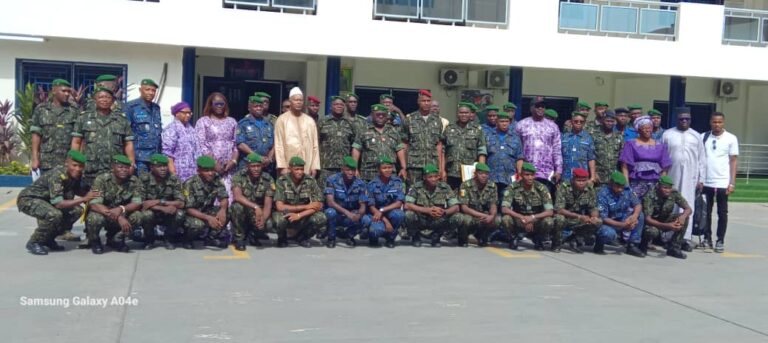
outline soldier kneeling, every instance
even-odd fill
[[[416,182],[407,194],[405,207],[406,213],[405,218],[408,234],[411,238],[413,247],[421,247],[421,237],[429,238],[432,247],[440,247],[440,239],[446,228],[455,228],[457,223],[455,214],[459,211],[459,203],[449,185],[439,181],[438,168],[432,164],[427,164],[423,170],[423,180]]]
[[[687,258],[686,254],[682,252],[681,247],[689,218],[692,213],[692,209],[687,202],[678,191],[673,188],[674,181],[667,175],[661,177],[658,184],[655,189],[647,193],[643,200],[643,208],[645,216],[645,226],[639,248],[643,253],[647,254],[648,244],[661,234],[661,231],[671,231],[674,233],[668,245],[666,254],[673,257],[683,259]],[[684,210],[682,214],[677,213],[676,206]]]
[[[524,163],[522,167],[522,179],[509,187],[505,190],[502,202],[502,225],[509,233],[510,239],[509,248],[515,251],[518,247],[518,242],[522,234],[532,235],[535,250],[544,250],[544,240],[553,228],[553,206],[550,193],[545,185],[535,180],[536,167],[529,163]],[[553,242],[552,249],[559,250],[558,242]]]
[[[462,247],[468,246],[468,236],[471,232],[475,237],[479,246],[483,247],[488,245],[488,233],[501,225],[501,217],[497,215],[498,194],[496,184],[489,181],[490,167],[484,163],[477,163],[473,178],[463,182],[460,186],[458,199],[461,207],[461,213],[457,214],[457,220],[459,224],[458,245]]]
[[[218,239],[228,222],[227,213],[229,196],[223,183],[215,170],[216,161],[209,156],[202,156],[197,159],[198,173],[183,184],[183,191],[186,198],[185,203],[186,215],[183,225],[185,229],[183,240],[183,248],[190,249],[194,247],[193,242],[195,238],[201,236],[205,230],[210,229],[204,241],[206,246],[212,246],[226,249],[227,242]],[[219,205],[215,205],[218,199]]]
[[[255,153],[250,153],[245,157],[246,166],[234,175],[232,181],[232,188],[234,200],[230,208],[230,216],[235,234],[235,248],[240,251],[246,250],[246,237],[253,246],[262,246],[255,231],[265,232],[273,228],[272,213],[272,203],[276,187],[274,180],[269,174],[263,171],[263,160],[261,156]]]
[[[555,226],[555,230],[553,242],[560,242],[563,230],[570,229],[572,233],[566,240],[571,250],[579,254],[583,253],[580,247],[583,243],[585,237],[594,236],[602,222],[599,216],[599,211],[597,207],[597,201],[596,192],[592,186],[588,184],[589,172],[582,168],[577,168],[572,171],[573,178],[570,183],[563,182],[558,186],[554,208],[557,213],[554,218]]]
[[[155,229],[158,224],[165,227],[164,236],[166,249],[171,250],[175,249],[174,240],[176,235],[184,220],[184,200],[181,183],[176,175],[170,174],[168,166],[169,160],[164,154],[152,154],[149,161],[150,169],[149,173],[142,173],[139,177],[143,185],[144,193],[142,207],[144,238],[143,249],[151,249],[156,239]]]
[[[320,231],[324,230],[327,222],[326,216],[322,211],[323,204],[322,192],[315,179],[304,173],[305,161],[298,156],[294,156],[289,161],[290,172],[279,177],[276,184],[276,190],[274,199],[277,211],[272,215],[278,235],[277,247],[287,247],[289,238],[294,238],[300,246],[307,248],[311,247],[310,238]]]

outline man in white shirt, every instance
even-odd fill
[[[701,243],[705,249],[712,249],[712,212],[715,199],[717,203],[717,213],[718,217],[717,228],[717,240],[714,248],[715,252],[722,253],[724,249],[724,240],[727,226],[728,196],[735,191],[736,174],[739,149],[737,136],[725,131],[725,115],[720,112],[714,112],[710,118],[711,131],[703,134],[703,141],[705,146],[706,164],[706,169],[704,181],[704,192],[706,199],[707,206],[705,240]]]

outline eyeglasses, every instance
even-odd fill
[[[212,105],[216,107],[223,107],[227,104],[224,102],[213,102]]]
[[[191,114],[194,113],[190,110],[191,111],[178,111],[177,113],[187,114]]]
[[[689,117],[681,117],[683,118],[678,118],[678,121],[689,121],[692,119]]]

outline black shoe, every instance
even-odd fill
[[[467,239],[459,239],[457,243],[457,246],[460,247],[468,247],[468,243]]]
[[[316,234],[316,238],[321,240],[327,237],[327,231],[322,231],[324,232],[319,232]]]
[[[260,232],[251,232],[248,236],[248,244],[255,247],[261,247],[263,246],[259,239],[263,238],[265,235],[268,240],[268,236],[266,236],[264,232],[258,231]]]
[[[347,246],[352,247],[356,247],[356,242],[354,238],[348,238],[346,241]],[[366,238],[367,240],[367,237]]]
[[[150,250],[154,248],[154,241],[149,241],[142,244],[142,249],[145,250]]]
[[[336,247],[336,240],[334,239],[329,239],[330,240],[327,240],[326,245],[328,248],[332,248],[331,249]]]
[[[512,238],[509,243],[509,249],[514,250],[518,250],[518,239],[516,238]]]
[[[369,247],[373,247],[376,248],[381,246],[378,238],[371,238],[369,235],[368,245]]]
[[[685,239],[681,246],[681,250],[688,252],[692,252],[693,248],[693,247],[690,241]]]
[[[394,239],[393,239],[385,241],[385,245],[386,247],[392,249],[390,248],[395,248],[395,243]]]
[[[91,242],[90,243],[90,247],[92,251],[93,254],[103,254],[104,250],[102,245],[100,241],[93,241]]]
[[[361,232],[360,234],[359,232],[359,237],[361,240],[365,240],[369,238],[369,236],[368,232]]]
[[[263,245],[260,240],[261,239],[257,238],[254,237],[253,239],[249,240],[249,244],[252,246],[257,247],[262,247]]]
[[[488,239],[484,237],[482,237],[477,239],[477,245],[480,247],[487,247],[488,245]]]
[[[49,250],[47,251],[54,251],[58,252],[59,251],[63,251],[67,249],[65,247],[58,244],[55,240],[52,240],[48,242],[43,245]]]
[[[555,253],[560,253],[561,251],[561,245],[559,244],[555,244],[553,243],[551,247],[551,251]]]
[[[626,253],[633,256],[642,258],[646,256],[645,255],[635,244],[631,243],[628,243],[626,247]]]
[[[606,255],[605,251],[604,250],[604,244],[602,243],[597,243],[597,241],[594,245],[593,249],[593,253],[597,254],[598,255]]]
[[[534,249],[538,251],[543,251],[544,249],[544,245],[542,241],[536,240],[534,242]]]
[[[246,249],[246,245],[244,241],[236,241],[235,245],[235,249],[239,251],[245,251]]]
[[[309,248],[311,247],[311,243],[309,239],[305,239],[298,242],[298,245],[305,248]]]
[[[278,239],[277,242],[276,247],[280,248],[284,248],[288,246],[288,244],[287,239],[283,238],[284,239]]]
[[[130,249],[128,245],[124,242],[116,242],[114,245],[114,249],[119,252],[127,253],[130,252]]]
[[[30,242],[26,244],[26,248],[31,254],[38,255],[46,255],[49,253],[48,252],[42,244],[35,242]]]
[[[644,239],[643,239],[638,247],[641,252],[645,255],[647,255],[648,247],[650,242],[648,240]]]
[[[435,247],[437,248],[441,247],[440,239],[440,235],[433,234],[433,235],[430,242],[431,247]]]
[[[189,240],[191,241],[185,241],[182,243],[182,247],[185,249],[189,250],[194,249],[194,246],[193,241]]]
[[[412,245],[415,247],[420,247],[422,246],[422,242],[420,238],[421,237],[415,236],[412,239]]]
[[[568,243],[569,250],[573,251],[575,253],[579,254],[583,254],[583,250],[579,247],[577,240],[573,239],[575,240],[570,240]]]
[[[168,250],[175,250],[176,247],[174,243],[169,240],[166,240],[165,243],[165,248]]]
[[[681,259],[686,259],[687,257],[687,255],[679,249],[669,249],[666,251],[666,255],[669,256]]]
[[[227,243],[218,239],[214,238],[207,238],[204,244],[207,246],[209,246],[221,248],[225,248],[227,247]]]

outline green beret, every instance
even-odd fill
[[[110,95],[114,97],[114,93],[111,89],[104,87],[95,87],[94,89],[93,96],[100,92],[106,92],[110,94]]]
[[[200,168],[207,169],[212,169],[216,167],[216,162],[212,157],[203,155],[205,156],[203,156],[199,157],[196,162],[198,167]]]
[[[552,109],[548,109],[544,111],[544,115],[549,117],[555,119],[558,117],[558,113],[554,110]]]
[[[528,162],[524,162],[522,166],[522,171],[534,173],[538,172],[537,171],[536,167],[532,164]]]
[[[262,163],[262,157],[258,154],[254,152],[252,152],[245,157],[245,160],[249,163]]]
[[[58,86],[62,86],[71,87],[71,84],[67,81],[63,79],[56,79],[52,81],[51,85],[55,87]]]
[[[596,107],[600,106],[607,107],[610,105],[606,102],[600,101],[596,102],[594,104],[595,108]]]
[[[623,186],[625,186],[627,182],[626,178],[621,172],[615,171],[610,175],[610,177],[611,181],[616,184]]]
[[[263,103],[264,98],[260,96],[254,95],[248,98],[249,103],[259,103],[259,104]]]
[[[580,116],[585,119],[589,116],[588,115],[584,113],[575,111],[573,112],[572,113],[572,118],[578,116]]]
[[[141,80],[141,85],[144,86],[146,85],[156,87],[154,88],[158,88],[159,87],[157,83],[154,80],[150,79],[145,79]]]
[[[499,112],[497,119],[511,119],[510,115],[506,112]]]
[[[344,97],[340,96],[331,96],[330,98],[331,102],[338,100],[342,101],[342,102],[346,103],[346,99]]]
[[[475,167],[476,172],[477,171],[490,172],[490,170],[489,166],[485,163],[477,163]]]
[[[87,163],[86,162],[86,158],[84,154],[79,151],[75,150],[69,150],[67,156],[74,161],[83,164]]]
[[[642,110],[642,106],[638,104],[632,104],[627,107],[629,111],[638,110]]]
[[[150,157],[150,164],[157,165],[167,165],[169,162],[168,157],[162,154],[152,154]]]
[[[346,96],[347,99],[351,98],[349,97],[354,97],[359,100],[359,96],[357,94],[353,93],[348,93]]]
[[[663,175],[659,180],[659,184],[661,185],[668,186],[672,186],[674,185],[674,181],[673,180],[670,176],[666,175]]]
[[[390,157],[385,155],[381,155],[380,157],[379,155],[379,165],[386,164],[394,164],[394,161]]]
[[[121,154],[117,154],[112,156],[113,163],[121,164],[130,166],[132,163],[130,159],[126,156]]]
[[[438,167],[433,164],[426,164],[423,169],[423,171],[425,175],[429,174],[438,173],[439,171]]]
[[[504,104],[503,107],[504,110],[513,109],[517,109],[517,107],[514,103],[510,102],[508,102]]]
[[[108,81],[114,81],[118,78],[114,75],[108,74],[104,74],[98,76],[95,81],[97,82]]]
[[[485,107],[485,110],[489,111],[493,110],[494,111],[498,111],[501,109],[498,106],[494,105],[489,105]]]
[[[471,110],[472,104],[468,102],[463,102],[463,101],[458,103],[457,108],[465,107]]]
[[[477,112],[479,108],[476,105],[472,103],[468,103],[469,105],[470,110],[473,112]]]
[[[380,104],[375,104],[371,106],[371,111],[374,112],[380,112],[378,111],[388,112],[388,110],[387,106]]]
[[[305,166],[305,162],[302,158],[298,156],[293,156],[289,161],[289,167],[296,167],[301,166],[301,167]]]
[[[271,95],[265,92],[255,92],[254,95],[259,97],[264,98],[271,99]]]
[[[663,114],[661,111],[654,109],[652,109],[648,111],[648,115],[654,117],[652,116],[656,116],[660,117],[664,115]]]
[[[578,108],[582,108],[591,109],[591,107],[588,103],[583,101],[579,101],[577,104]]]
[[[394,100],[394,96],[390,94],[381,94],[380,96],[380,100],[389,99],[390,99]]]
[[[344,166],[354,169],[357,169],[358,165],[357,161],[356,161],[350,156],[344,156],[342,160]]]

